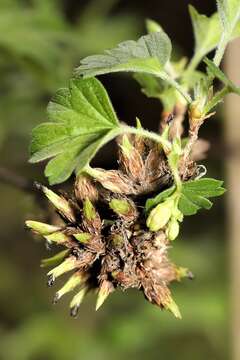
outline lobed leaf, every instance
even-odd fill
[[[208,198],[215,197],[222,195],[226,190],[220,186],[224,183],[223,182],[215,179],[207,178],[202,179],[194,180],[183,183],[182,192],[179,202],[179,210],[185,215],[195,215],[200,208],[209,209],[212,207],[212,202],[208,200]]]
[[[79,67],[75,70],[77,74],[89,77],[112,72],[126,71],[151,73],[155,71],[159,71],[163,70],[165,65],[170,57],[172,48],[170,40],[165,32],[161,30],[157,32],[153,32],[147,35],[143,36],[137,41],[130,40],[121,43],[115,48],[110,50],[106,50],[103,55],[98,55],[90,56],[82,60]]]
[[[239,4],[240,4],[238,0],[217,0],[218,9],[218,13],[214,13],[212,16],[208,17],[205,15],[197,13],[199,12],[191,5],[189,5],[189,11],[192,23],[194,33],[195,43],[195,47],[194,60],[196,60],[196,66],[200,62],[203,57],[216,48],[220,45],[224,38],[226,43],[231,40],[232,40],[240,35],[239,9]]]
[[[119,129],[119,123],[106,91],[100,82],[94,78],[89,79],[74,79],[70,81],[69,88],[59,90],[48,106],[48,115],[50,122],[44,123],[40,125],[33,130],[31,147],[31,157],[30,162],[38,162],[53,157],[46,167],[45,173],[48,177],[51,184],[59,183],[65,180],[71,175],[74,170],[80,173],[90,161],[98,149],[108,141],[115,137]]]
[[[201,208],[208,209],[212,208],[212,202],[208,200],[208,198],[220,196],[226,191],[222,186],[223,182],[215,179],[207,178],[193,180],[183,183],[178,205],[180,211],[186,216],[193,215],[197,213]],[[159,194],[155,197],[147,200],[145,207],[146,212],[149,212],[152,208],[156,206],[160,203],[164,201],[173,194],[176,188],[173,186]]]
[[[220,39],[221,33],[221,25],[217,13],[214,13],[210,18],[205,15],[199,14],[197,10],[191,5],[189,5],[189,11],[193,27],[194,34],[195,40],[195,53],[198,57],[202,58],[211,51],[216,48]]]

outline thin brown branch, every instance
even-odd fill
[[[34,184],[31,180],[24,178],[26,177],[21,176],[10,170],[6,168],[2,167],[0,167],[0,182],[10,185],[16,188],[25,192],[32,193],[36,194],[36,190],[34,186]]]
[[[31,195],[39,207],[45,211],[48,210],[48,206],[45,200],[41,195],[37,189],[34,182],[4,167],[0,167],[0,183],[3,183],[11,186],[19,190]]]

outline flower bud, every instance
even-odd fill
[[[125,156],[130,157],[132,152],[134,149],[134,148],[130,141],[129,140],[127,135],[123,135],[122,140],[122,142],[120,146],[122,151]]]
[[[172,218],[169,222],[167,231],[167,235],[169,239],[170,240],[172,241],[176,239],[179,233],[180,228],[179,225],[178,221],[174,218]]]
[[[177,305],[174,301],[173,299],[170,299],[168,303],[165,306],[165,308],[171,312],[176,318],[181,319],[182,319],[182,317],[179,309]]]
[[[63,233],[64,232],[59,231],[54,233],[47,235],[44,236],[46,240],[50,243],[57,243],[59,245],[65,245],[70,242],[71,242],[71,238]]]
[[[35,232],[40,235],[49,235],[62,229],[60,228],[62,227],[50,225],[45,223],[34,221],[30,221],[30,220],[25,222],[26,226]]]
[[[133,221],[138,215],[138,213],[134,203],[128,199],[121,199],[113,198],[109,203],[110,208],[117,214],[122,217],[126,220],[129,221]]]
[[[76,258],[74,257],[69,257],[61,263],[61,264],[54,268],[50,271],[46,274],[54,280],[58,277],[67,272],[72,270],[76,268]]]
[[[93,236],[89,233],[86,233],[82,232],[84,233],[73,234],[74,238],[80,242],[83,243],[87,243],[92,237]]]
[[[176,267],[177,280],[180,281],[181,281],[182,278],[189,278],[187,279],[193,280],[194,278],[194,274],[187,268],[182,267],[178,267],[177,269]]]
[[[127,200],[116,199],[112,199],[109,204],[110,208],[118,214],[121,215],[127,215],[130,210],[130,205]]]
[[[189,111],[189,118],[191,122],[192,123],[196,123],[201,121],[203,117],[202,110],[201,112],[200,106],[198,101],[194,101],[190,106]]]
[[[98,294],[96,305],[96,311],[101,307],[109,295],[110,293],[114,291],[114,287],[112,283],[110,281],[104,280],[101,285],[99,289]]]
[[[60,290],[55,294],[54,301],[55,303],[64,295],[69,292],[73,290],[79,285],[83,282],[84,278],[83,274],[81,272],[78,272],[74,273]]]
[[[129,178],[125,177],[124,174],[119,171],[115,170],[111,170],[107,171],[102,169],[92,169],[91,167],[90,174],[90,175],[94,177],[96,180],[100,182],[103,187],[115,193],[126,194],[130,194],[134,193],[134,188],[132,183]]]
[[[158,231],[164,227],[168,222],[171,216],[172,212],[173,204],[173,200],[166,200],[165,202],[161,203],[154,208],[150,213],[147,219],[146,223],[149,229],[154,232]]]
[[[87,232],[94,233],[98,233],[101,231],[102,223],[99,215],[95,208],[89,199],[87,198],[88,199],[84,200],[83,209],[83,216],[84,214],[83,222],[83,226]]]
[[[47,267],[56,265],[61,263],[68,254],[69,252],[69,250],[64,250],[49,258],[43,259],[41,261],[41,267]]]
[[[83,201],[87,198],[89,198],[90,201],[94,202],[98,200],[98,192],[96,188],[93,183],[89,177],[84,175],[81,175],[77,177],[75,182],[75,186],[74,191],[75,189],[75,195],[78,201]]]
[[[87,198],[84,202],[83,210],[84,216],[85,216],[87,220],[94,220],[96,216],[96,212],[94,207],[89,199]]]
[[[121,168],[123,168],[129,177],[138,181],[142,181],[144,177],[145,173],[145,169],[143,160],[141,155],[137,149],[133,146],[129,139],[127,135],[123,135],[121,143],[120,146],[121,150],[120,155],[120,160]]]
[[[176,207],[175,207],[172,213],[173,217],[180,222],[184,221],[183,220],[183,213]]]
[[[78,312],[78,310],[87,292],[88,288],[86,287],[84,287],[74,296],[70,304],[70,306],[71,312],[70,310],[71,316],[76,317]]]
[[[67,200],[63,197],[58,195],[51,190],[46,187],[41,185],[37,183],[36,186],[41,190],[42,190],[45,195],[58,211],[71,222],[75,222],[75,216],[73,210],[70,206]]]

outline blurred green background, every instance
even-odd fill
[[[56,89],[65,85],[73,69],[82,57],[109,48],[126,39],[135,39],[144,32],[144,19],[148,17],[159,21],[170,36],[180,52],[191,55],[193,39],[187,8],[189,1],[163,0],[121,0],[70,1],[44,0],[0,0],[0,148],[1,154],[0,177],[0,225],[0,360],[67,360],[122,359],[128,356],[133,360],[158,359],[198,360],[207,359],[225,360],[230,358],[229,351],[228,265],[224,218],[224,198],[216,200],[212,211],[202,213],[185,221],[181,237],[174,245],[170,255],[180,265],[190,268],[196,276],[195,280],[173,286],[173,294],[182,312],[183,320],[179,321],[147,303],[139,292],[115,293],[98,313],[94,312],[94,299],[90,298],[83,304],[77,321],[68,316],[68,298],[56,306],[50,304],[55,290],[46,288],[46,270],[39,268],[40,259],[49,255],[43,244],[25,231],[23,224],[27,218],[43,219],[42,204],[24,188],[34,180],[47,183],[42,174],[43,167],[27,164],[31,128],[45,120],[45,107]],[[161,109],[157,100],[144,98],[137,84],[129,77],[120,74],[100,77],[112,96],[113,103],[121,119],[133,124],[136,115],[140,117],[144,126],[157,130]],[[203,131],[202,136],[212,141],[212,149],[207,164],[210,176],[224,179],[221,151],[222,124],[220,118],[211,121]],[[214,11],[214,1],[196,1],[190,1],[199,11],[209,14]],[[105,151],[95,160],[99,166],[110,167],[112,159],[108,158],[109,151]]]

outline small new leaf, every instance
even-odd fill
[[[180,211],[185,215],[195,215],[200,208],[209,209],[212,207],[212,202],[208,200],[208,198],[215,197],[222,195],[226,190],[220,186],[224,183],[221,181],[209,178],[204,178],[202,179],[194,180],[183,183],[182,191],[178,206]]]
[[[240,35],[240,23],[236,20],[239,16],[238,17],[237,13],[239,5],[239,0],[217,0],[218,6],[218,13],[214,13],[212,16],[208,17],[205,15],[199,14],[197,10],[191,5],[189,7],[189,11],[193,27],[195,40],[194,63],[195,67],[197,66],[203,57],[216,48],[222,46],[224,42],[223,48],[221,54],[220,51],[216,57],[216,61],[218,66],[222,56],[224,52],[225,47],[227,43]],[[221,22],[227,24],[227,20],[224,20],[226,16],[223,14],[226,14],[225,7],[224,3],[228,3],[235,2],[234,9],[235,7],[236,13],[236,19],[232,19],[229,18],[229,24],[231,24],[229,27],[224,25],[224,31],[222,31],[222,27]],[[222,21],[219,17],[219,12],[221,17]]]
[[[228,78],[227,77],[212,61],[207,58],[205,58],[204,61],[206,63],[207,67],[208,73],[214,77],[215,77],[221,81],[229,90],[229,92],[232,92],[237,94],[240,95],[240,88],[239,88]]]
[[[217,5],[219,14],[224,32],[229,35],[229,38],[231,36],[234,29],[236,25],[240,18],[240,4],[239,0],[217,0]]]
[[[218,16],[215,12],[210,18],[205,15],[199,14],[197,10],[191,5],[189,5],[189,10],[193,27],[195,40],[195,56],[201,59],[208,53],[213,50],[217,46],[220,39],[221,33],[221,27]]]
[[[34,129],[32,135],[32,141],[30,149],[32,155],[30,162],[35,163],[46,159],[53,158],[48,164],[45,170],[45,174],[49,179],[50,184],[56,184],[64,181],[71,175],[74,170],[79,173],[87,166],[100,147],[117,135],[119,130],[119,123],[106,91],[100,82],[94,78],[89,79],[72,79],[68,88],[59,90],[53,100],[49,103],[48,110],[48,114],[50,122],[43,123]]]
[[[222,31],[221,38],[219,42],[217,51],[214,58],[214,62],[218,67],[220,64],[223,56],[227,45],[229,41],[231,41],[234,37],[239,36],[239,29],[240,23],[239,25],[240,15],[240,4],[239,0],[217,0],[218,12],[222,27]]]

